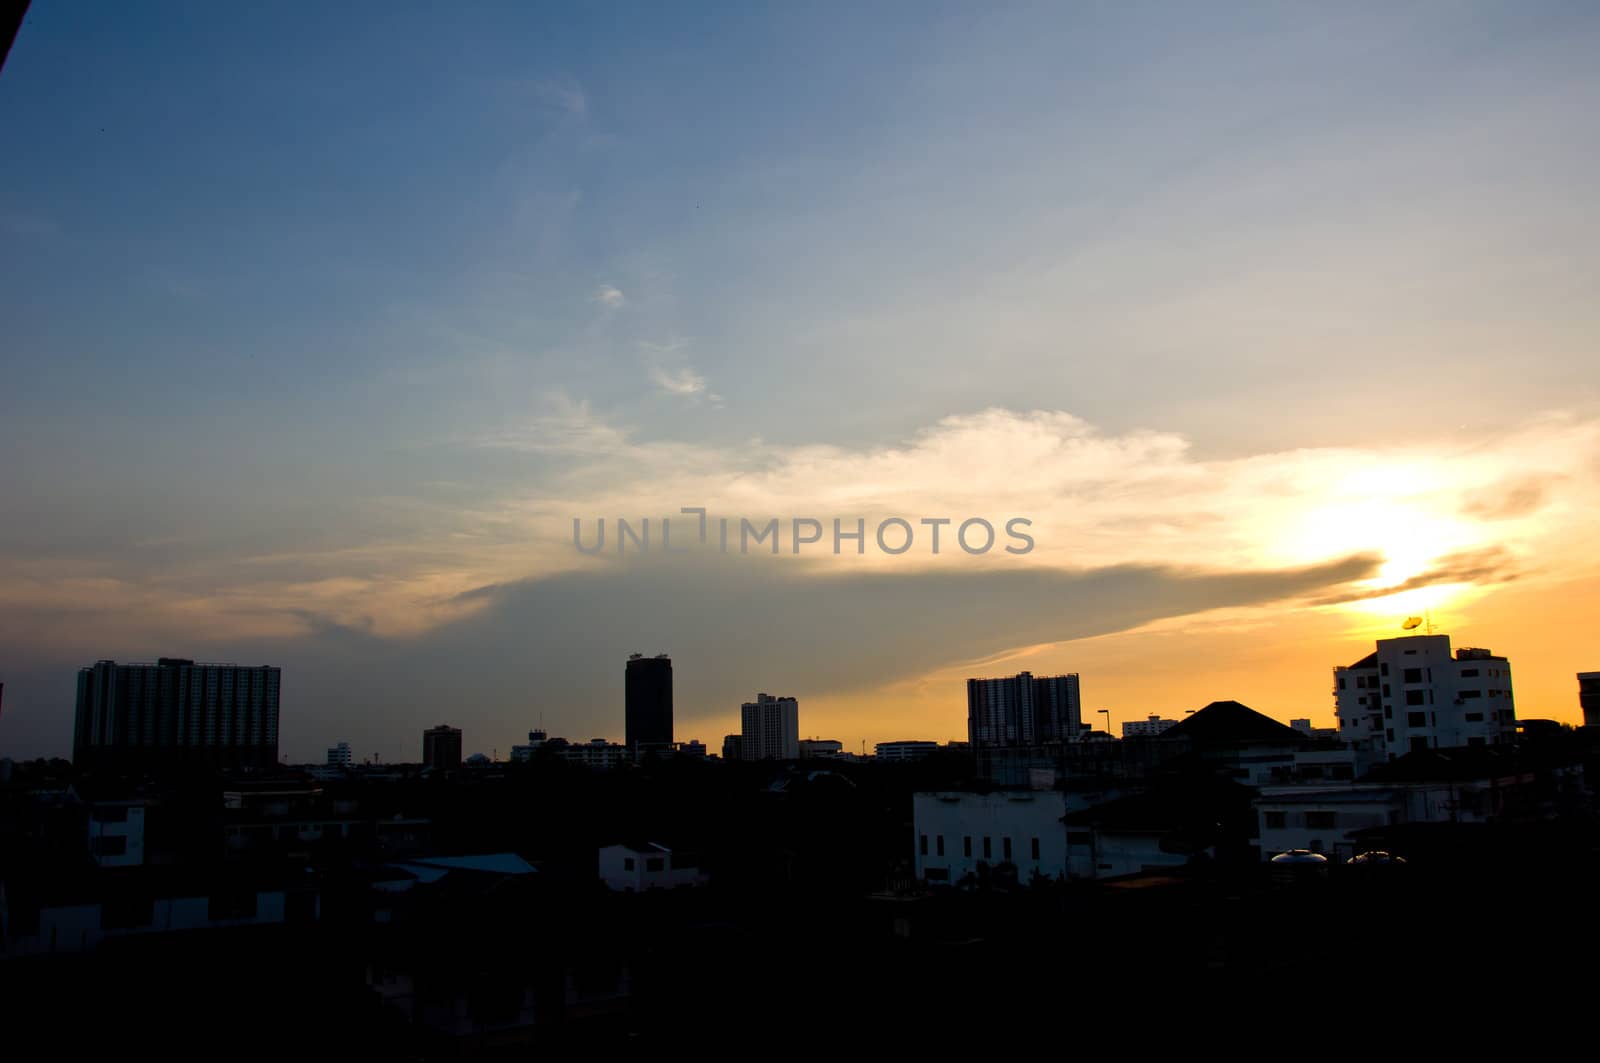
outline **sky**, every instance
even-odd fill
[[[129,5],[34,1],[0,78],[0,755],[68,755],[76,670],[96,660],[179,656],[283,667],[282,754],[308,762],[342,739],[363,759],[416,760],[425,726],[462,726],[467,751],[506,754],[529,730],[621,740],[627,654],[673,654],[678,737],[718,746],[757,691],[798,697],[802,732],[845,742],[964,737],[966,676],[1076,671],[1096,722],[1170,716],[1232,697],[1278,718],[1332,723],[1331,667],[1356,661],[1410,616],[1512,659],[1519,715],[1578,722],[1575,672],[1598,669],[1600,414],[1599,10],[1588,4],[549,4]],[[994,548],[969,554],[952,537],[972,517],[996,527]],[[890,554],[873,533],[890,516],[906,520],[912,548]],[[795,519],[816,520],[824,538],[794,552]],[[741,553],[741,519],[780,533]],[[619,517],[654,537],[616,551]],[[832,521],[867,534],[832,551]]]

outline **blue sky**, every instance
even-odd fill
[[[473,5],[339,4],[318,11],[216,4],[35,4],[0,77],[0,316],[0,495],[9,500],[0,533],[13,671],[45,677],[65,662],[157,650],[137,621],[155,600],[196,622],[191,639],[225,638],[253,660],[309,633],[240,617],[260,598],[274,617],[388,629],[344,598],[422,614],[456,594],[559,572],[571,561],[518,546],[560,537],[553,513],[644,502],[642,451],[715,482],[808,465],[814,447],[870,458],[992,409],[1024,419],[982,422],[1010,433],[1034,410],[1070,414],[1124,452],[1145,432],[1181,440],[1187,462],[1293,462],[1297,452],[1501,453],[1556,412],[1579,434],[1594,416],[1600,225],[1591,199],[1600,164],[1600,13],[1586,4],[1299,5]],[[28,752],[55,744],[62,710],[44,679],[11,679],[6,717]],[[1389,545],[1354,533],[1313,555],[1252,540],[1275,563],[1317,564]],[[1233,549],[1210,540],[1133,553],[1141,563],[1194,563]],[[1594,472],[1563,434],[1536,452],[1568,454],[1549,482],[1584,485]],[[97,580],[107,599],[105,626],[72,636]],[[575,729],[611,694],[573,681]],[[512,734],[501,703],[461,709]],[[859,497],[909,506],[880,482]],[[824,502],[794,484],[785,504]],[[195,605],[234,596],[223,616]]]

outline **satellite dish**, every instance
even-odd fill
[[[1402,625],[1402,629],[1407,631],[1414,630],[1423,624],[1423,618],[1413,616],[1406,619]]]

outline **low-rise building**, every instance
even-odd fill
[[[619,892],[643,892],[653,889],[668,889],[704,885],[708,880],[694,854],[678,853],[654,842],[638,845],[621,844],[602,847],[598,853],[599,876],[609,889]]]

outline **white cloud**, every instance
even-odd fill
[[[676,370],[668,370],[661,367],[656,367],[651,370],[651,379],[661,389],[671,394],[688,397],[706,393],[707,385],[705,378],[688,367]]]
[[[626,297],[620,289],[610,285],[603,285],[594,293],[593,300],[608,308],[614,309],[622,307],[626,302]]]

